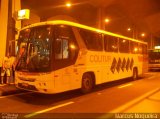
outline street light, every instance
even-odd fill
[[[130,26],[127,30],[127,31],[132,33],[132,38],[136,38],[135,34],[135,30],[132,28],[131,30]]]
[[[105,21],[105,23],[109,23],[110,21],[110,19],[106,18]]]
[[[131,31],[131,28],[126,29],[129,31]]]
[[[143,33],[142,32],[141,37],[145,37],[146,35],[147,34]]]
[[[107,18],[105,19],[104,20],[104,24],[103,22],[104,26],[104,30],[107,30],[107,27],[106,29],[108,22],[109,24],[110,20],[111,19]]]
[[[145,33],[141,33],[140,35],[142,40],[146,40],[145,37],[146,39],[146,34]]]
[[[66,7],[70,8],[71,7],[71,3],[69,1],[67,4],[66,2]]]

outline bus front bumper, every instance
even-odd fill
[[[149,69],[152,70],[156,70],[160,69],[160,64],[149,64]]]

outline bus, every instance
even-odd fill
[[[156,70],[160,69],[160,47],[159,46],[155,46],[155,49],[150,49],[148,50],[149,64],[149,70]]]
[[[21,29],[17,45],[18,52],[16,60],[15,83],[16,87],[26,90],[48,94],[52,94],[77,89],[81,89],[83,93],[87,93],[91,91],[94,87],[96,85],[117,80],[129,77],[132,77],[134,80],[147,71],[147,43],[139,40],[134,39],[117,34],[95,28],[81,24],[69,21],[59,20],[55,20],[53,21],[49,21],[37,23],[33,24]]]

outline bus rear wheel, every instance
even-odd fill
[[[138,78],[138,72],[137,68],[134,68],[133,71],[133,77],[132,75],[133,80],[137,80]]]
[[[88,93],[92,91],[94,84],[92,77],[89,73],[85,73],[82,78],[82,84],[81,89],[82,93]]]

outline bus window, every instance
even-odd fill
[[[40,71],[49,71],[50,69],[50,33],[51,31],[50,26],[44,26],[40,27],[37,27],[32,29],[28,29],[30,32],[30,34],[26,33],[28,32],[22,31],[20,34],[19,45],[21,49],[19,49],[19,60],[17,68],[17,70],[25,70],[37,72]]]
[[[89,31],[82,29],[80,29],[80,33],[86,45],[87,49],[97,51],[102,51],[103,50],[102,43],[102,35],[96,32]]]
[[[18,52],[22,46],[22,45],[25,46],[23,45],[27,46],[27,41],[28,43],[30,33],[30,29],[24,29],[26,30],[22,30],[20,33],[17,45],[18,45]]]
[[[129,41],[124,39],[119,39],[119,52],[124,53],[128,53],[129,51]]]
[[[108,37],[107,39],[108,36],[104,35],[104,47],[105,51],[108,51],[108,39],[107,41]]]
[[[54,27],[54,31],[55,43],[54,47],[55,53],[55,59],[57,60],[66,59],[70,59],[70,60],[74,59],[76,50],[78,47],[77,48],[77,43],[76,43],[74,34],[71,28],[71,27],[63,25],[58,25]],[[75,48],[76,47],[75,49],[71,48],[73,47],[73,44]],[[72,47],[69,46],[72,45]]]
[[[49,68],[50,60],[50,36],[51,28],[50,26],[47,26],[43,27],[38,27],[32,30],[34,31],[31,32],[30,39],[28,46],[28,50],[29,52],[28,54],[29,62],[31,65],[28,65],[32,68],[30,69],[42,70],[44,68]],[[34,66],[31,66],[32,64]]]
[[[55,40],[55,59],[58,59],[56,60],[61,59],[68,59],[69,57],[69,40],[67,39],[62,38],[58,38],[56,39]]]
[[[118,38],[110,36],[106,36],[104,37],[105,43],[105,47],[106,51],[111,52],[118,52]]]
[[[142,44],[138,44],[138,53],[141,54],[142,54]]]
[[[148,50],[148,57],[149,61],[148,59],[149,63],[149,66],[148,66],[150,70],[159,70],[160,68],[160,49],[150,49],[152,50]]]
[[[147,54],[147,45],[142,45],[142,52],[143,54]]]
[[[74,64],[75,60],[78,55],[78,47],[74,34],[72,30],[72,27],[71,27],[64,25],[56,25],[55,27],[54,25],[53,32],[54,40],[53,45],[54,59],[59,63],[56,63],[54,64],[56,69],[71,65],[72,64]]]
[[[139,49],[138,47],[138,43],[130,41],[130,52],[134,54],[137,54]]]

